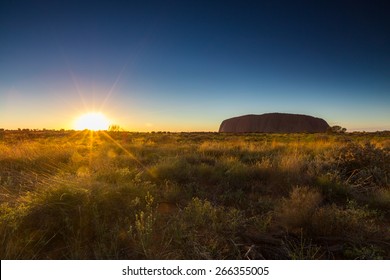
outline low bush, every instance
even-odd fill
[[[317,190],[306,187],[295,187],[291,192],[289,198],[282,200],[280,207],[276,211],[281,224],[290,230],[294,230],[303,228],[307,227],[311,220],[316,210],[319,206],[322,200],[322,196]]]

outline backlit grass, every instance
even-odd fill
[[[356,134],[236,134],[198,133],[157,133],[46,131],[0,131],[0,259],[390,259],[390,142],[388,133]]]

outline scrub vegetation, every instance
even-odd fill
[[[2,131],[0,137],[0,259],[390,259],[390,134],[386,132],[379,133],[275,134],[159,133],[48,131]]]

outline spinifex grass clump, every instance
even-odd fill
[[[340,176],[348,183],[353,186],[356,192],[365,192],[372,188],[376,188],[390,184],[390,175],[389,171],[390,161],[390,149],[377,148],[374,144],[367,142],[362,145],[360,144],[351,144],[346,146],[341,149],[338,163],[339,163]]]
[[[390,155],[389,134],[236,134],[196,133],[60,132],[46,131],[28,132],[3,131],[0,142],[0,258],[5,259],[390,259],[390,253]]]

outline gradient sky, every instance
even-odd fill
[[[278,112],[307,114],[323,118],[331,125],[341,125],[350,131],[357,130],[373,131],[390,129],[390,4],[386,1],[244,1],[131,1],[36,1],[0,0],[0,128],[46,128],[50,129],[71,128],[75,117],[88,111],[102,111],[115,123],[130,131],[217,131],[221,120],[239,115]]]

